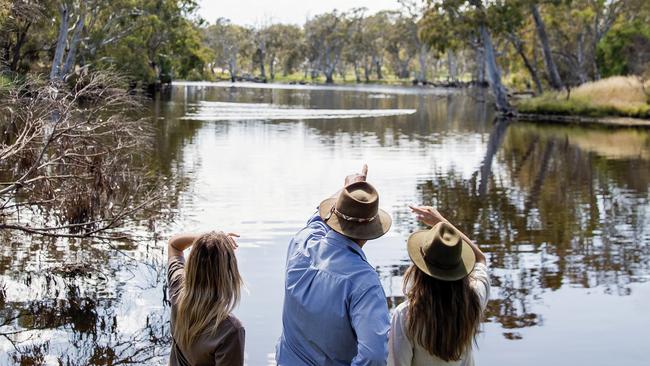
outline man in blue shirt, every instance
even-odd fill
[[[307,225],[294,236],[289,245],[287,257],[285,292],[283,315],[283,332],[276,348],[276,360],[279,366],[318,365],[386,365],[388,333],[390,322],[386,298],[377,273],[367,260],[362,248],[367,241],[381,236],[389,230],[391,223],[390,215],[380,209],[377,191],[365,179],[368,171],[366,165],[361,173],[346,177],[345,186],[339,193],[321,203],[317,212],[308,220]]]

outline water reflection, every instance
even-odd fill
[[[497,321],[507,330],[543,324],[543,317],[529,311],[531,303],[540,301],[546,291],[559,289],[563,286],[602,287],[605,292],[620,295],[630,295],[630,283],[647,280],[650,267],[648,189],[650,182],[650,162],[644,158],[650,150],[648,134],[633,130],[592,130],[588,132],[573,128],[538,127],[519,123],[508,126],[496,124],[490,136],[485,159],[479,170],[468,179],[453,171],[438,171],[433,176],[418,183],[420,199],[437,207],[473,237],[489,254],[490,265],[494,268],[492,282],[498,290],[488,306],[488,321]],[[494,148],[502,145],[497,158],[497,167],[489,174]],[[401,225],[413,226],[405,209],[397,218]],[[620,149],[610,144],[596,144],[600,140],[622,142]],[[508,130],[501,145],[494,136],[503,134],[504,129]],[[519,338],[516,332],[504,331],[506,337]]]
[[[637,130],[597,130],[496,121],[481,92],[437,90],[425,93],[389,89],[358,90],[353,88],[237,88],[179,84],[151,103],[151,116],[157,130],[157,155],[151,157],[152,170],[165,178],[165,201],[138,224],[141,237],[134,241],[114,243],[34,239],[0,233],[0,329],[0,364],[165,364],[169,337],[169,308],[165,296],[164,265],[164,240],[172,231],[223,228],[244,233],[238,255],[249,290],[237,312],[247,327],[247,364],[268,364],[279,332],[284,256],[288,239],[325,195],[339,187],[342,175],[366,161],[370,164],[370,178],[382,194],[382,203],[394,217],[394,227],[389,235],[369,245],[366,253],[381,275],[391,307],[402,301],[401,277],[409,263],[403,243],[410,231],[418,228],[405,204],[412,202],[434,204],[486,249],[492,269],[493,297],[488,309],[489,336],[526,345],[529,328],[543,333],[561,311],[544,306],[554,293],[563,295],[552,301],[562,304],[569,289],[592,290],[635,299],[634,284],[647,280],[650,273],[649,224],[650,132]],[[215,121],[201,106],[224,106],[216,103],[257,104],[292,106],[309,119],[237,118]],[[412,113],[368,118],[325,119],[312,110],[416,110]],[[639,334],[643,328],[620,321],[619,334]],[[573,325],[590,331],[591,321]],[[544,351],[529,356],[544,359]],[[592,347],[603,347],[596,338]],[[495,355],[504,349],[492,347]]]

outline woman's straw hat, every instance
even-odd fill
[[[389,214],[379,208],[379,198],[378,193],[374,187],[366,182],[357,182],[349,185],[344,188],[337,197],[324,200],[319,206],[319,213],[322,219],[335,231],[348,237],[355,239],[369,240],[377,238],[385,234],[389,229],[392,223],[392,220]]]
[[[411,259],[418,268],[430,276],[445,281],[453,281],[461,279],[470,274],[474,267],[476,260],[475,255],[469,244],[462,240],[458,231],[449,224],[441,221],[429,230],[423,230],[415,232],[408,237],[407,246],[408,252]]]

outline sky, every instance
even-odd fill
[[[344,11],[358,7],[366,7],[372,13],[380,10],[395,9],[399,8],[398,0],[277,0],[236,0],[232,1],[216,0],[199,0],[200,6],[199,15],[210,23],[221,17],[230,19],[234,23],[242,25],[256,25],[270,21],[302,25],[306,18],[336,9],[340,11]]]

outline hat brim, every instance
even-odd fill
[[[461,252],[461,261],[456,267],[449,269],[444,269],[431,264],[425,261],[421,249],[426,240],[429,230],[421,230],[415,232],[410,235],[407,241],[407,247],[408,253],[413,263],[421,270],[430,276],[445,281],[454,281],[459,280],[467,276],[473,271],[476,261],[475,255],[469,244],[463,240]]]
[[[346,221],[341,219],[335,214],[330,215],[329,219],[327,219],[326,224],[335,231],[352,239],[369,240],[379,238],[389,231],[392,224],[392,220],[389,214],[383,210],[379,209],[377,217],[372,221],[363,223]],[[319,214],[323,220],[328,216],[332,208],[336,202],[337,198],[330,198],[321,202],[319,206]]]

